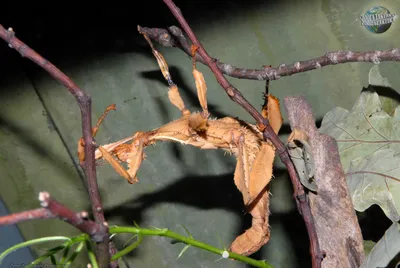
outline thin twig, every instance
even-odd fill
[[[102,237],[108,233],[96,223],[94,221],[88,220],[85,217],[87,213],[83,212],[79,213],[76,213],[67,207],[53,199],[48,192],[40,192],[38,198],[40,202],[41,208],[26,211],[12,214],[0,217],[0,225],[9,225],[31,220],[44,219],[51,219],[58,218],[67,222],[86,234],[90,235],[95,242],[99,242],[102,241]]]
[[[383,173],[376,172],[370,171],[356,171],[352,172],[349,172],[344,175],[349,176],[361,174],[368,174],[380,176],[386,178],[387,178],[400,182],[400,179],[393,176],[387,175]]]
[[[328,52],[324,55],[316,58],[303,61],[298,61],[293,64],[282,64],[274,68],[264,68],[255,69],[239,68],[231,64],[221,62],[213,57],[211,61],[215,61],[219,69],[223,74],[240,79],[259,80],[277,80],[282,77],[313,70],[322,68],[326,66],[354,62],[367,62],[377,64],[381,62],[392,61],[400,61],[400,48],[394,48],[392,49],[377,51],[340,51]],[[175,26],[170,26],[168,30],[160,28],[153,28],[141,27],[140,31],[144,33],[162,45],[168,47],[178,47],[191,57],[191,44],[182,33],[181,29]],[[208,61],[200,55],[196,53],[196,60],[206,65]]]
[[[274,144],[281,159],[288,169],[294,190],[294,196],[300,213],[303,217],[306,225],[309,236],[311,246],[310,247],[313,268],[321,267],[321,263],[323,256],[319,246],[314,222],[304,189],[300,182],[292,162],[284,145],[277,136],[268,122],[244,97],[239,90],[229,83],[222,73],[218,66],[216,61],[210,57],[201,44],[186,21],[178,7],[170,0],[163,0],[178,21],[185,32],[193,44],[198,48],[198,52],[201,56],[207,65],[213,72],[218,82],[224,89],[232,101],[236,102],[250,114],[255,119],[263,133],[264,139],[268,139]]]
[[[0,37],[8,43],[9,47],[15,49],[21,56],[29,59],[47,71],[49,74],[66,87],[75,98],[80,108],[82,120],[82,130],[85,146],[85,156],[84,169],[86,174],[88,190],[92,207],[94,218],[97,224],[104,229],[102,242],[97,245],[97,256],[100,267],[107,267],[109,262],[108,251],[109,251],[108,246],[109,240],[107,232],[108,228],[104,224],[105,220],[100,196],[97,183],[96,169],[94,153],[95,149],[93,145],[91,110],[91,97],[83,92],[72,80],[55,66],[37,53],[17,38],[15,37],[15,33],[12,28],[6,29],[0,24]]]
[[[47,209],[43,208],[37,208],[39,209],[35,209],[17,213],[9,214],[11,215],[1,216],[0,219],[0,226],[16,224],[22,222],[34,219],[51,219],[56,217]]]

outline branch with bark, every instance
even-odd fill
[[[215,58],[210,59],[215,62],[219,70],[225,75],[240,79],[259,80],[277,80],[283,77],[318,69],[326,66],[354,62],[367,62],[375,64],[388,61],[400,61],[400,48],[392,48],[394,49],[369,51],[340,51],[328,52],[324,55],[316,58],[303,61],[298,61],[293,64],[282,64],[275,68],[270,67],[268,68],[264,67],[257,69],[240,68],[228,63],[224,63]],[[187,40],[181,29],[175,26],[172,26],[167,29],[140,27],[141,31],[163,46],[168,47],[176,47],[181,49],[191,57],[191,42]],[[207,59],[196,53],[196,61],[207,65]]]
[[[29,59],[48,72],[53,77],[68,89],[70,93],[74,96],[81,111],[83,140],[85,145],[85,152],[86,158],[82,166],[85,172],[92,210],[94,218],[99,230],[103,230],[98,234],[100,235],[96,249],[98,261],[101,267],[108,267],[109,259],[109,242],[108,227],[106,226],[101,199],[98,188],[94,153],[95,149],[92,133],[91,102],[91,97],[87,94],[65,74],[50,62],[44,58],[20,40],[15,37],[15,33],[12,28],[5,29],[1,24],[0,26],[0,38],[8,43],[9,47],[14,49],[23,57]]]
[[[318,219],[315,225],[318,236],[319,243],[326,253],[326,257],[323,262],[323,267],[343,267],[356,268],[360,266],[364,260],[364,256],[363,239],[361,231],[348,188],[344,172],[342,167],[337,143],[334,138],[319,132],[315,124],[315,119],[313,115],[311,106],[304,97],[298,96],[285,97],[284,102],[291,128],[302,131],[306,134],[311,145],[314,162],[316,182],[318,186],[318,194],[311,192],[309,194],[310,205],[312,214]]]
[[[197,48],[197,52],[201,56],[205,63],[211,70],[215,76],[218,82],[226,92],[230,99],[238,104],[250,114],[256,121],[263,134],[265,140],[270,140],[276,148],[277,151],[282,161],[287,168],[293,185],[294,193],[294,198],[296,201],[297,207],[305,222],[310,241],[310,249],[312,260],[312,267],[314,268],[321,267],[321,263],[324,255],[320,249],[313,217],[308,200],[308,198],[299,179],[294,166],[290,158],[285,145],[280,140],[273,130],[267,119],[264,118],[245,98],[240,92],[239,90],[229,83],[219,68],[216,61],[210,57],[188,24],[178,7],[170,0],[164,0],[164,2],[178,21],[183,29],[186,33],[191,41]]]
[[[56,218],[61,219],[75,227],[81,231],[91,236],[94,242],[101,242],[104,236],[108,235],[107,233],[107,229],[97,224],[93,221],[87,219],[88,213],[84,211],[76,213],[54,199],[50,195],[48,192],[40,192],[38,198],[40,202],[41,208],[26,211],[12,214],[6,216],[0,217],[0,225],[9,225],[31,220],[44,219],[54,219]],[[107,226],[106,221],[103,226]]]

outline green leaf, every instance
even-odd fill
[[[191,245],[186,245],[181,251],[177,258],[178,260],[190,246]]]
[[[57,261],[53,253],[51,256],[50,254],[50,259],[52,264],[55,265],[57,265]]]
[[[62,255],[59,262],[61,263],[61,264],[65,262],[68,256],[69,252],[69,251],[71,247],[70,245],[69,245],[65,247],[63,251]]]
[[[64,249],[68,244],[71,241],[67,241],[62,244],[47,250],[45,254],[42,255],[33,261],[29,264],[29,267],[34,267],[46,260],[46,259],[50,257],[52,264],[56,264],[56,261],[54,255],[55,254],[60,251]]]
[[[376,244],[376,243],[370,240],[364,240],[363,243],[365,255],[368,255]]]
[[[75,250],[71,255],[67,261],[66,260],[65,264],[62,262],[60,263],[65,265],[62,267],[66,268],[70,266],[71,264],[75,259],[81,251],[85,243],[84,241],[83,241],[79,243]]]
[[[184,229],[188,235],[188,237],[193,238],[193,237],[186,227],[183,225],[181,225]]]
[[[320,131],[334,137],[337,141],[342,165],[345,172],[349,189],[355,209],[362,212],[374,204],[379,205],[388,217],[394,222],[400,221],[400,106],[396,107],[393,116],[388,115],[383,109],[378,94],[373,91],[363,91],[358,99],[350,111],[338,107],[327,113],[323,119],[321,126]]]
[[[92,266],[92,268],[98,268],[98,264],[96,258],[95,253],[93,249],[92,245],[90,241],[86,240],[85,242],[88,253],[88,255],[90,262]]]
[[[127,240],[123,245],[123,247],[127,247],[126,246],[131,240],[135,239],[138,235],[139,234],[136,234],[134,235]]]
[[[383,110],[392,116],[397,106],[400,105],[398,98],[394,98],[393,95],[397,95],[397,93],[392,87],[387,78],[382,76],[379,69],[379,65],[375,65],[370,69],[369,76],[369,87],[376,91],[378,93],[382,106]],[[382,92],[382,94],[379,93]]]
[[[400,223],[393,223],[390,228],[386,231],[384,235],[372,249],[371,251],[364,261],[360,268],[370,268],[383,267],[387,267],[392,260],[400,251]]]
[[[0,264],[1,264],[3,259],[9,254],[21,248],[29,246],[36,244],[48,242],[57,241],[70,241],[71,239],[67,237],[59,236],[54,236],[50,237],[46,237],[35,239],[34,239],[20,243],[9,248],[0,254]]]

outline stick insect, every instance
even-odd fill
[[[238,189],[242,193],[243,201],[252,217],[252,226],[233,241],[229,249],[233,252],[243,255],[250,255],[257,251],[268,242],[270,237],[269,222],[269,200],[270,196],[269,183],[272,177],[273,165],[275,154],[275,149],[271,142],[263,140],[263,134],[257,126],[232,117],[211,119],[207,104],[207,87],[202,73],[196,69],[195,53],[197,48],[192,46],[193,72],[198,98],[202,112],[192,112],[187,109],[181,97],[177,86],[173,81],[167,63],[162,54],[155,49],[150,39],[146,34],[142,33],[149,44],[164,77],[168,84],[168,95],[170,102],[181,111],[181,117],[158,128],[145,132],[137,132],[126,138],[109,144],[98,146],[95,152],[95,160],[104,159],[123,177],[131,184],[137,183],[139,180],[137,176],[138,170],[145,157],[144,149],[148,146],[155,144],[159,141],[170,141],[193,146],[205,150],[221,149],[228,152],[236,158],[237,162],[234,174],[234,182]],[[270,94],[265,95],[266,104],[262,107],[262,115],[268,119],[275,133],[279,132],[283,122],[278,99]],[[78,142],[78,155],[81,162],[85,159],[83,147],[84,143],[82,139]],[[98,127],[108,111],[115,110],[115,105],[110,105],[100,119],[93,131],[93,135],[97,134]],[[128,165],[126,170],[122,164]]]

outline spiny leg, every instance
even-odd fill
[[[151,132],[139,132],[134,135],[132,144],[120,144],[112,150],[111,154],[104,147],[99,147],[99,151],[102,153],[102,157],[110,163],[116,171],[130,183],[134,183],[138,181],[136,174],[144,158],[144,147],[151,143],[149,140],[149,136]],[[149,44],[156,59],[161,71],[169,86],[168,96],[172,104],[180,110],[183,116],[189,116],[190,112],[186,107],[179,93],[178,87],[173,83],[169,70],[168,65],[162,54],[155,49],[150,39],[146,34],[142,33]],[[128,164],[128,170],[126,171],[122,166],[112,155],[116,155],[118,159]]]
[[[239,151],[234,181],[239,190],[242,192],[243,199],[245,204],[250,204],[249,212],[252,216],[252,226],[234,240],[230,248],[234,252],[243,255],[249,255],[259,250],[269,239],[269,227],[268,223],[269,209],[269,185],[272,175],[272,170],[275,153],[274,149],[267,143],[263,142],[260,147],[253,162],[250,162],[249,152],[246,148],[243,134],[239,139],[238,146]]]
[[[106,160],[114,169],[114,170],[128,181],[128,182],[133,183],[134,180],[122,165],[109,153],[108,153],[106,149],[105,149],[101,146],[98,147],[99,150],[102,154],[102,158]]]
[[[137,132],[131,137],[132,143],[130,144],[122,143],[115,147],[111,147],[108,145],[104,146],[99,146],[98,149],[101,154],[101,157],[105,159],[115,170],[131,184],[138,182],[137,172],[144,158],[145,158],[144,149],[146,146],[152,143],[147,137],[153,132]],[[128,171],[123,167],[120,162],[125,162],[128,166]]]
[[[128,166],[129,167],[128,172],[129,176],[128,182],[131,184],[138,182],[137,173],[140,166],[144,158],[145,158],[144,153],[144,144],[145,142],[143,138],[139,137],[138,142],[137,149],[131,154],[127,160]],[[136,146],[136,144],[132,142],[132,146]]]
[[[194,45],[192,45],[191,48],[192,57],[193,65],[193,70],[192,72],[195,79],[195,82],[197,90],[198,98],[203,111],[202,114],[203,118],[207,119],[209,116],[209,114],[207,102],[207,86],[204,77],[202,73],[196,69],[196,59],[195,54],[198,48]]]
[[[96,125],[92,130],[92,134],[94,138],[95,137],[100,126],[103,121],[107,115],[109,111],[114,110],[115,112],[116,108],[116,105],[114,104],[110,104],[112,105],[109,105],[98,120],[97,124]]]
[[[242,194],[244,204],[248,203],[250,199],[249,186],[248,187],[249,181],[250,172],[249,167],[250,169],[248,158],[248,154],[245,145],[244,135],[241,135],[238,140],[238,154],[236,167],[234,175],[234,182],[238,189]]]
[[[92,136],[95,137],[99,128],[100,124],[102,123],[109,111],[113,110],[116,111],[115,104],[110,104],[112,105],[109,105],[100,117],[95,127],[92,128]],[[83,137],[82,136],[78,142],[78,157],[81,164],[85,161],[85,156],[84,147],[85,145]]]
[[[262,142],[260,149],[257,154],[252,164],[250,173],[249,178],[249,194],[250,198],[246,204],[247,210],[250,211],[256,206],[258,201],[263,195],[273,176],[273,164],[275,156],[275,149],[267,142]]]
[[[251,184],[252,192],[250,200],[246,204],[247,210],[250,211],[262,194],[262,192],[266,186],[269,182],[272,176],[272,172],[273,162],[275,155],[275,150],[273,147],[273,145],[268,142],[263,142],[252,166],[259,166],[254,169],[252,167],[252,172],[257,172],[260,170],[264,170],[250,177],[253,182],[257,180],[264,184],[254,187],[255,183]],[[280,107],[279,100],[271,94],[267,94],[265,102],[267,105],[267,107],[263,107],[263,116],[267,118],[274,132],[275,132],[277,135],[283,123],[283,119],[280,111]],[[269,171],[271,172],[271,176],[269,176]],[[261,179],[257,179],[259,175]],[[270,156],[273,159],[269,159]],[[269,162],[271,164],[269,167]],[[268,174],[268,176],[264,175]]]
[[[170,102],[180,110],[183,116],[187,115],[191,115],[188,109],[186,108],[182,98],[180,95],[178,88],[174,82],[173,83],[172,78],[169,71],[168,65],[165,59],[162,54],[155,49],[151,41],[151,40],[145,33],[141,32],[146,40],[149,44],[152,50],[153,55],[154,55],[157,61],[161,71],[164,77],[168,83],[169,87],[168,95]]]
[[[101,152],[102,156],[116,171],[118,173],[126,179],[131,183],[135,181],[120,163],[105,149],[101,146],[99,146],[98,149]],[[98,120],[97,124],[93,127],[92,132],[92,136],[95,137],[101,124],[110,110],[116,110],[115,105],[116,104],[111,104],[113,105],[109,105],[103,113]],[[84,141],[82,137],[79,141],[78,146],[78,153],[81,163],[85,160],[84,155]]]

